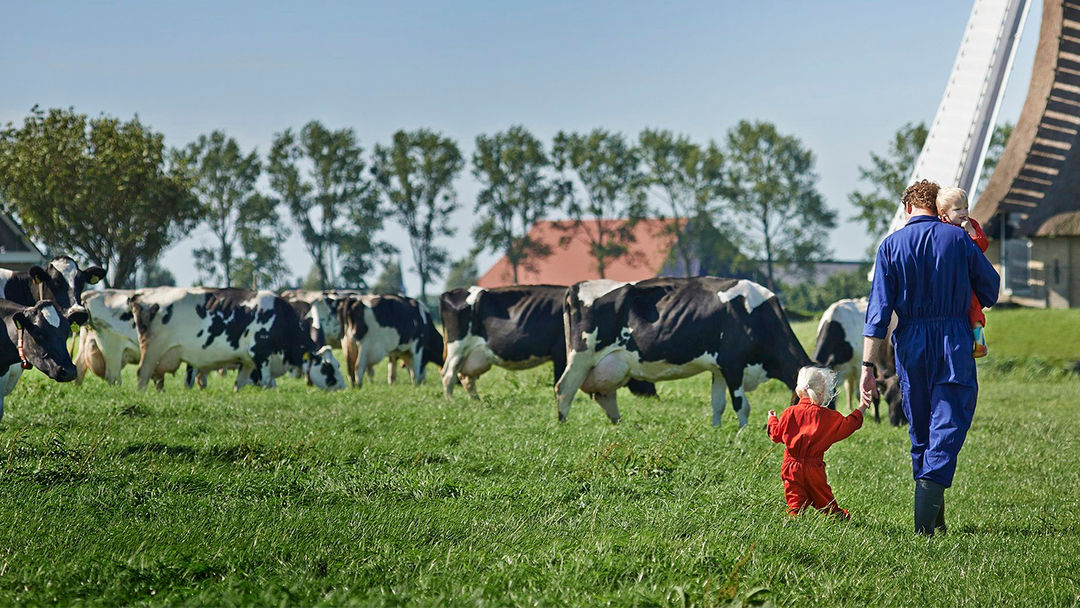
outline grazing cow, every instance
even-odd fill
[[[362,386],[364,372],[373,377],[374,364],[388,356],[388,382],[393,383],[396,376],[396,364],[399,359],[408,368],[413,383],[418,385],[424,382],[426,363],[434,363],[441,367],[443,363],[443,338],[436,328],[432,317],[423,303],[411,298],[395,295],[367,295],[350,297],[338,310],[343,333],[342,343],[349,379],[354,387]]]
[[[271,292],[238,289],[182,288],[161,288],[132,296],[131,305],[139,338],[140,356],[137,384],[142,391],[155,373],[175,372],[182,361],[199,372],[237,364],[239,370],[235,386],[237,390],[250,383],[265,386],[275,386],[274,376],[284,374],[288,366],[303,367],[315,385],[324,389],[341,389],[344,383],[336,361],[328,347],[318,348],[303,329],[295,311],[282,299]]]
[[[567,287],[548,285],[526,285],[486,289],[478,287],[453,289],[440,297],[440,310],[446,342],[446,360],[442,370],[442,380],[445,396],[450,397],[455,384],[460,381],[471,397],[478,398],[475,381],[493,365],[512,370],[527,369],[549,361],[553,362],[554,382],[562,375],[566,362],[566,354],[563,315]],[[631,379],[630,389],[636,394],[655,395],[655,386]],[[625,283],[605,281],[611,290]]]
[[[795,336],[774,293],[752,281],[712,277],[691,278],[658,278],[622,286],[600,296],[586,284],[569,287],[566,297],[567,366],[556,386],[559,421],[566,421],[575,394],[579,389],[594,395],[612,423],[619,420],[615,389],[633,378],[653,382],[688,377],[705,371],[712,374],[712,424],[719,427],[726,402],[725,389],[729,390],[741,427],[748,423],[750,406],[745,394],[770,377],[780,380],[794,390],[798,369],[811,362]]]
[[[843,382],[847,392],[847,401],[849,410],[858,399],[858,384],[861,374],[861,361],[863,345],[863,330],[868,302],[867,298],[843,299],[831,304],[823,315],[818,327],[816,343],[812,357],[817,364],[834,369],[838,376],[838,381]],[[890,422],[895,426],[905,423],[906,419],[903,413],[899,386],[891,340],[887,339],[875,362],[880,397],[874,402],[874,420],[880,422],[879,404],[880,398],[884,397],[888,405]]]
[[[20,370],[35,367],[54,380],[61,382],[73,381],[78,373],[67,351],[67,341],[71,334],[72,323],[81,325],[87,322],[86,310],[74,310],[66,317],[61,314],[54,303],[43,300],[32,306],[26,306],[0,298],[0,317],[3,321],[4,332],[0,332],[0,367],[18,366]],[[4,394],[0,394],[0,419],[4,412]]]
[[[41,301],[52,301],[61,315],[66,317],[75,312],[85,312],[81,296],[83,290],[87,284],[94,284],[105,278],[105,270],[95,265],[81,270],[75,260],[66,256],[59,256],[52,259],[45,267],[33,266],[27,271],[21,272],[0,268],[0,297],[25,306],[32,306]],[[18,365],[10,365],[0,376],[0,398],[10,393],[14,388],[22,374],[22,368]]]
[[[341,347],[342,330],[337,310],[340,305],[348,299],[353,292],[293,290],[285,290],[281,295],[296,311],[302,321],[306,320],[309,324],[313,340],[318,344],[328,344],[334,347]]]

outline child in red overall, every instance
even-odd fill
[[[786,409],[778,419],[774,410],[768,413],[767,429],[770,440],[786,445],[781,470],[789,514],[794,516],[808,506],[847,519],[849,512],[839,507],[827,482],[823,455],[830,446],[847,437],[861,427],[866,406],[862,404],[847,416],[824,406],[835,396],[836,374],[832,370],[816,367],[804,367],[799,371],[795,393],[801,398],[796,404]]]
[[[951,187],[940,189],[936,201],[939,217],[944,222],[963,228],[984,254],[988,247],[988,238],[978,222],[968,216],[968,198],[966,192],[959,188]],[[988,352],[984,329],[986,321],[981,304],[973,292],[968,314],[973,334],[973,357],[978,358],[986,356]]]

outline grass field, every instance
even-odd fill
[[[871,423],[828,453],[830,483],[853,518],[845,523],[812,514],[794,520],[786,517],[779,471],[782,447],[770,442],[762,429],[766,411],[786,404],[786,389],[772,381],[751,395],[752,423],[741,432],[730,409],[720,429],[711,427],[706,376],[661,385],[658,401],[620,395],[623,422],[615,427],[583,396],[576,401],[568,423],[558,425],[547,366],[525,373],[492,372],[479,381],[484,400],[443,399],[432,367],[426,386],[371,384],[360,390],[324,394],[288,378],[278,390],[231,392],[231,380],[213,376],[206,391],[184,391],[175,377],[163,393],[136,393],[130,374],[118,389],[93,378],[81,387],[48,382],[37,372],[27,375],[7,401],[0,438],[0,605],[407,605],[724,606],[764,602],[780,606],[1080,606],[1080,379],[983,373],[979,409],[947,501],[950,533],[923,539],[911,533],[911,479],[906,430]],[[1002,311],[989,319],[992,356],[1080,358],[1076,311]],[[808,347],[816,325],[811,321],[795,328]]]

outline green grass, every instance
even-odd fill
[[[854,519],[845,523],[812,514],[793,520],[786,517],[779,471],[782,446],[770,443],[761,428],[768,408],[781,409],[788,395],[775,381],[752,393],[752,424],[741,432],[730,409],[720,430],[711,428],[706,376],[661,385],[659,401],[620,395],[623,423],[613,427],[599,408],[580,396],[567,424],[557,424],[548,366],[527,372],[494,371],[479,381],[484,400],[443,399],[433,376],[425,386],[370,384],[359,391],[324,394],[288,378],[278,390],[231,392],[231,380],[213,376],[207,391],[185,391],[174,377],[164,393],[136,393],[130,372],[119,389],[92,378],[83,386],[59,385],[29,373],[7,401],[0,437],[0,605],[425,605],[710,606],[761,600],[780,606],[1080,606],[1080,413],[1077,380],[1034,381],[982,376],[979,410],[961,458],[956,484],[947,494],[950,534],[923,539],[911,534],[911,479],[906,430],[871,423],[828,453],[830,484]],[[992,348],[1004,349],[1011,320],[995,312]],[[802,340],[812,341],[814,322],[795,327]]]

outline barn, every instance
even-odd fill
[[[46,259],[42,252],[31,242],[14,218],[5,213],[0,212],[0,267],[13,270],[23,271],[34,265],[41,265],[45,263]]]

